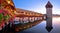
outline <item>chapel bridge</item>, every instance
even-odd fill
[[[16,32],[21,31],[25,29],[27,29],[32,27],[42,22],[41,21],[45,20],[45,16],[43,14],[40,14],[40,13],[31,13],[30,12],[27,15],[26,12],[23,12],[21,13],[20,12],[16,14],[16,17],[13,19],[13,22],[7,22],[7,25],[6,26],[8,29],[5,28],[4,26],[3,31],[4,31],[4,29],[7,29],[5,30],[6,33],[8,31],[8,29],[10,29],[10,28],[8,28],[9,26],[14,29]],[[7,26],[7,25],[9,25]],[[10,23],[10,24],[9,23]]]
[[[6,10],[9,12],[10,15],[12,16],[15,16],[15,18],[12,17],[13,18],[13,22],[6,22],[7,25],[5,25],[2,28],[0,28],[0,30],[2,30],[4,33],[9,30],[9,28],[12,28],[15,29],[15,31],[20,31],[25,29],[30,28],[42,22],[40,22],[46,19],[45,15],[44,14],[38,13],[37,12],[32,12],[27,10],[16,10],[15,6],[12,0],[7,0],[5,1],[3,0],[4,1],[0,0],[1,1],[0,4],[2,4],[3,3],[3,5],[0,5],[1,9]],[[13,13],[15,13],[13,14]],[[8,29],[7,29],[8,28]]]
[[[20,22],[20,24],[15,23],[15,26],[16,26],[15,29],[16,29],[16,31],[23,30],[28,28],[30,28],[40,23],[41,21],[44,20],[45,18],[43,14],[38,14],[36,15],[36,14],[34,15],[32,14],[27,15],[27,14],[24,13],[24,14],[17,15],[17,17],[14,19],[14,22],[18,22],[19,23]],[[24,14],[25,14],[25,15]]]

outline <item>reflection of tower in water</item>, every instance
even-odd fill
[[[52,7],[53,7],[51,3],[48,1],[48,2],[45,7],[46,7],[46,11],[47,13],[46,16],[47,18],[46,21],[47,19],[46,24],[46,28],[49,33],[53,27],[52,26]]]

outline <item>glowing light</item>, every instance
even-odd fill
[[[10,3],[10,1],[7,2]]]

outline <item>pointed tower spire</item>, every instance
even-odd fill
[[[53,7],[51,3],[50,2],[49,0],[45,7],[48,8],[52,8]]]

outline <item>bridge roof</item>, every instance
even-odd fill
[[[18,10],[15,12],[19,13],[15,16],[22,17],[20,16],[25,17],[34,17],[32,16],[37,17],[44,15],[43,14],[31,11],[22,9],[17,8],[16,10]],[[28,14],[24,14],[24,12],[26,13]],[[30,12],[31,14],[32,15],[29,14]],[[34,16],[33,14],[34,12]]]
[[[33,11],[23,9],[19,8],[16,8],[17,12],[23,12],[34,13],[40,14],[42,13],[38,13]]]

